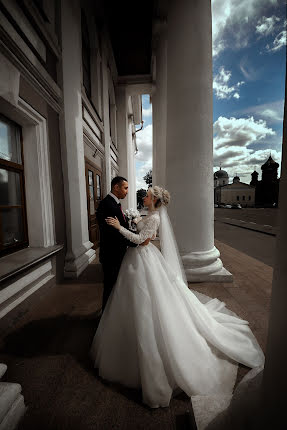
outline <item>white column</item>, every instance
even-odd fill
[[[122,202],[123,209],[132,208],[136,209],[136,186],[135,163],[134,144],[132,135],[133,131],[133,119],[128,117],[129,107],[129,97],[126,86],[121,85],[116,88],[117,117],[117,131],[119,155],[119,174],[127,179],[129,184],[129,191],[127,197]]]
[[[135,130],[134,124],[132,118],[128,118],[128,125],[127,146],[128,168],[128,173],[127,177],[129,185],[129,190],[127,198],[127,207],[130,208],[136,209],[136,183],[135,160],[135,152],[134,147],[135,149],[133,134]]]
[[[166,182],[166,137],[167,115],[167,45],[167,33],[166,23],[158,21],[154,25],[154,30],[155,58],[155,68],[156,80],[152,96],[153,122],[153,166],[152,170],[153,176],[153,185],[159,185],[165,188]]]
[[[175,2],[171,2],[168,17],[167,90],[167,137],[166,160],[166,176],[167,188],[171,193],[172,199],[169,210],[188,280],[192,282],[203,281],[231,281],[231,276],[222,266],[219,252],[214,246],[214,213],[213,190],[213,141],[212,118],[212,52],[211,29],[211,9],[210,0],[180,0]]]
[[[287,217],[287,104],[287,79],[285,86],[285,101],[284,116],[283,137],[281,171],[279,195],[279,209],[278,230],[272,288],[271,306],[267,344],[265,370],[264,368],[262,393],[263,397],[262,417],[266,426],[260,428],[270,428],[283,429],[286,425],[286,392],[287,370],[286,366],[287,358],[286,338],[287,328],[287,315],[286,311],[287,297],[287,225],[286,221]]]
[[[73,278],[78,276],[95,256],[95,251],[90,248],[94,245],[89,240],[87,206],[85,171],[83,134],[82,123],[82,109],[81,86],[82,79],[81,66],[82,61],[81,54],[81,37],[80,20],[81,12],[79,2],[75,1],[71,2],[67,0],[61,1],[62,9],[61,19],[62,25],[62,51],[63,85],[64,112],[62,117],[61,140],[61,145],[63,169],[66,215],[67,249],[65,268],[65,277]]]
[[[105,149],[105,185],[104,183],[105,194],[110,193],[111,185],[111,155],[110,144],[111,140],[110,135],[110,128],[109,124],[110,120],[109,115],[109,74],[107,66],[107,58],[106,49],[105,45],[103,50],[102,65],[103,89],[103,118],[104,126],[103,141]]]
[[[126,89],[125,85],[121,85],[116,88],[117,117],[117,135],[118,139],[119,161],[119,171],[121,176],[126,177],[128,176],[128,169],[127,146],[128,119],[127,111],[128,109]]]

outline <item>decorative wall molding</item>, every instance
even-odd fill
[[[0,14],[0,50],[7,58],[20,72],[22,76],[49,104],[56,112],[61,112],[62,108],[62,91],[56,83],[51,77],[30,49],[5,17],[1,11]]]
[[[30,246],[42,246],[47,247],[55,244],[54,216],[53,207],[52,187],[50,165],[50,160],[48,146],[47,126],[46,119],[39,114],[35,109],[19,97],[18,106],[19,111],[23,113],[30,123],[30,125],[23,126],[24,152],[26,193],[29,240]]]

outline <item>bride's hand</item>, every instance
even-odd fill
[[[117,218],[118,217],[112,218],[113,217],[108,217],[104,220],[106,221],[108,225],[110,225],[118,230],[119,230],[121,225],[120,224],[120,223]]]

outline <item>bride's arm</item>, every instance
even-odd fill
[[[159,221],[158,217],[152,216],[147,220],[147,221],[142,229],[139,234],[137,234],[133,233],[122,226],[120,224],[117,219],[111,218],[110,217],[106,219],[106,222],[114,227],[118,229],[121,234],[130,241],[137,244],[140,244],[148,239],[151,239],[156,233],[157,229],[159,225]]]

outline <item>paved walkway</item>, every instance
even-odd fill
[[[101,280],[100,267],[96,264],[91,264],[79,279],[63,283],[47,291],[26,314],[14,321],[14,326],[7,329],[1,340],[0,348],[0,361],[8,364],[7,381],[21,383],[28,410],[19,429],[75,430],[146,429],[164,430],[188,428],[186,411],[191,409],[189,399],[182,393],[171,401],[170,407],[152,410],[142,405],[140,392],[102,381],[94,370],[88,356],[89,348],[98,323],[96,312],[100,307],[102,283],[95,283],[95,279]],[[251,327],[264,350],[266,339],[272,276],[272,268],[222,243],[217,242],[225,267],[234,274],[234,283],[214,283],[192,284],[191,287],[212,297],[217,297],[225,302],[229,308],[245,319],[249,320]],[[240,365],[238,379],[248,370]]]

